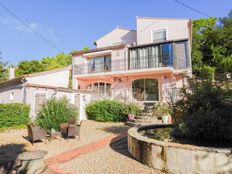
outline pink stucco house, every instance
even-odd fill
[[[144,17],[136,17],[137,29],[133,30],[119,27],[108,33],[94,42],[96,48],[85,51],[77,51],[72,53],[73,59],[73,88],[91,92],[91,99],[108,98],[139,101],[145,103],[153,103],[156,101],[163,101],[167,100],[167,88],[178,89],[182,87],[184,82],[182,74],[186,74],[191,75],[191,41],[192,25],[191,20],[187,19],[152,18]]]

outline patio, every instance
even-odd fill
[[[117,143],[123,140],[117,141],[119,139],[125,137],[128,127],[121,123],[102,123],[88,120],[83,122],[81,129],[81,140],[71,139],[64,139],[60,140],[56,139],[49,141],[47,144],[43,142],[37,142],[32,146],[25,138],[27,135],[27,129],[0,133],[0,173],[7,173],[7,170],[11,170],[15,164],[15,160],[18,154],[25,149],[28,150],[46,150],[48,153],[45,158],[48,165],[47,173],[51,173],[51,169],[59,173],[65,173],[69,172],[76,173],[89,173],[98,171],[100,173],[110,166],[107,170],[108,173],[114,173],[117,169],[119,173],[136,173],[135,170],[139,173],[161,173],[141,164],[130,157],[127,151],[127,143],[125,143],[126,139],[124,141],[121,145],[119,144],[119,149],[123,149],[122,152],[117,150]],[[115,142],[116,146],[112,143]],[[59,171],[55,170],[59,169]],[[82,165],[75,165],[80,164]]]

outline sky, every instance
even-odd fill
[[[84,47],[94,48],[93,42],[118,26],[134,29],[136,29],[136,16],[156,17],[183,18],[200,19],[206,17],[177,3],[173,0],[65,0],[0,0],[0,3],[4,4],[11,11],[21,19],[34,31],[51,43],[55,48],[37,36],[4,9],[0,5],[0,47],[1,57],[10,64],[16,64],[20,61],[25,60],[40,59],[47,56],[54,56],[61,52],[69,53],[74,49],[78,50]],[[228,12],[232,9],[232,4],[231,0],[180,0],[180,1],[213,17],[222,17],[227,16]]]

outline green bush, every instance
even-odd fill
[[[76,117],[78,113],[77,108],[70,104],[67,98],[63,98],[59,99],[55,98],[52,98],[42,105],[41,109],[40,109],[36,119],[35,122],[36,124],[45,129],[50,130],[52,129],[59,130],[59,128],[60,124],[66,122],[71,118]]]
[[[89,119],[93,119],[94,120],[103,122],[107,121],[114,122],[123,121],[125,118],[125,109],[124,104],[118,101],[105,99],[106,100],[98,100],[91,103],[87,105],[86,110],[87,114]]]
[[[172,110],[171,111],[171,107],[168,103],[162,102],[157,102],[154,104],[154,108],[153,111],[154,115],[158,116],[159,117],[163,116],[164,115],[170,115]]]
[[[86,111],[89,119],[92,119],[98,121],[105,122],[109,121],[110,122],[115,122],[122,121],[126,120],[128,114],[132,114],[137,115],[139,114],[141,110],[137,104],[133,103],[124,103],[114,100],[105,99],[103,100],[98,100],[91,103],[86,107]]]
[[[215,68],[208,66],[204,66],[201,68],[200,69],[198,76],[199,77],[201,78],[199,79],[209,80],[213,80],[214,78]]]
[[[29,122],[29,116],[30,108],[28,105],[17,103],[13,103],[11,104],[0,104],[0,128],[14,128],[21,127],[25,125]]]
[[[183,100],[178,102],[175,107],[175,111],[178,112],[179,118],[178,124],[179,132],[184,136],[197,139],[211,139],[215,140],[219,139],[228,140],[232,140],[232,89],[223,83],[208,81],[196,81],[194,80],[190,82],[190,90],[184,92],[184,96]]]
[[[141,112],[142,110],[138,104],[133,102],[128,102],[130,103],[124,103],[124,111],[125,115],[132,114],[136,116],[138,116]]]

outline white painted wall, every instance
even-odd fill
[[[1,87],[0,92],[0,103],[23,103],[24,97],[24,89],[23,85],[14,85],[10,86],[10,85],[5,87],[3,87],[5,88]],[[10,100],[10,94],[13,93],[13,100]]]
[[[189,38],[189,33],[188,22],[191,20],[187,19],[171,19],[153,18],[149,18],[137,17],[137,44],[147,44],[152,42],[152,31],[154,30],[166,28],[167,36],[167,40],[174,40],[186,38]]]
[[[69,75],[70,71],[69,69],[65,69],[61,71],[56,71],[41,75],[35,76],[30,77],[30,76],[26,78],[27,82],[33,84],[44,85],[60,87],[65,87],[66,89],[69,85]]]
[[[132,30],[129,30],[121,28],[117,28],[115,29],[109,33],[105,35],[96,41],[95,41],[97,44],[97,48],[111,46],[116,44],[114,43],[118,43],[123,42],[128,44],[132,44],[132,43],[136,42],[136,31]]]
[[[49,99],[53,97],[60,98],[65,97],[69,100],[71,104],[74,104],[74,94],[76,93],[63,92],[59,91],[55,91],[51,89],[40,88],[30,87],[28,88],[26,88],[26,104],[30,105],[31,111],[30,110],[30,115],[32,119],[35,119],[36,116],[34,112],[35,104],[35,97],[36,93],[45,93],[46,95],[46,99]]]

